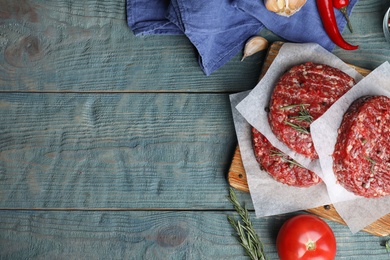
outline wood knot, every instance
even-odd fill
[[[0,18],[5,19],[12,19],[10,18],[22,20],[26,19],[31,22],[35,23],[38,22],[38,15],[36,12],[35,7],[34,7],[26,0],[15,1],[11,0],[7,0],[3,1],[0,1],[1,10],[0,13]]]
[[[157,238],[157,242],[160,246],[165,247],[176,247],[182,244],[186,239],[188,235],[188,230],[187,230],[180,226],[172,225],[174,226],[169,226],[162,229],[158,232]]]
[[[8,63],[16,67],[26,67],[31,62],[36,61],[40,59],[44,56],[43,50],[42,52],[42,47],[38,38],[34,36],[25,36],[20,38],[16,44],[8,46],[5,51],[5,58]]]

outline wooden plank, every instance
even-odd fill
[[[0,99],[0,208],[196,208],[228,208],[226,175],[236,144],[228,94],[95,94],[50,94],[2,93]]]
[[[0,211],[0,259],[153,259],[247,259],[242,248],[232,235],[234,232],[227,220],[227,215],[238,217],[234,212],[195,212],[183,211],[179,212],[167,211],[101,211],[97,212],[87,211]],[[337,240],[337,252],[336,259],[357,259],[361,256],[368,260],[387,259],[388,255],[384,247],[380,246],[381,240],[373,239],[372,235],[362,232],[350,237],[348,227],[327,221],[334,232]],[[255,218],[254,213],[249,212],[255,228],[264,244],[268,259],[278,259],[275,244],[276,234],[283,223],[292,214],[275,217]]]
[[[1,28],[0,41],[0,90],[5,91],[123,91],[147,91],[232,92],[248,89],[256,83],[264,52],[247,59],[245,62],[240,62],[241,53],[236,56],[233,61],[216,72],[210,77],[206,77],[200,68],[194,48],[186,36],[163,36],[135,37],[126,23],[125,1],[99,1],[95,0],[79,1],[54,1],[31,0],[23,2],[23,8],[18,1],[2,1],[0,19]]]
[[[239,146],[236,147],[236,148],[228,174],[228,181],[232,187],[244,191],[249,192],[249,188],[248,185],[244,166],[241,157]],[[390,213],[363,229],[363,230],[372,234],[379,236],[386,236],[390,234]],[[328,219],[335,221],[342,224],[345,224],[344,220],[341,218],[333,206],[334,205],[328,205],[325,207],[321,206],[313,209],[308,209],[307,211]],[[282,42],[277,42],[270,46],[261,74],[260,79],[264,76],[272,62],[278,54],[279,50],[283,44]],[[350,65],[356,70],[364,76],[368,75],[370,71],[356,66]]]

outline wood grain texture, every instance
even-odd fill
[[[235,237],[231,236],[234,232],[227,220],[228,215],[238,217],[234,212],[183,212],[162,211],[158,212],[148,211],[120,211],[116,212],[107,211],[0,211],[0,259],[7,259],[173,259],[248,259]],[[368,260],[387,259],[388,255],[384,247],[380,246],[384,239],[375,237],[363,232],[350,237],[348,227],[327,221],[336,235],[337,244],[337,252],[336,259],[358,259],[362,256]],[[260,236],[269,259],[278,259],[275,244],[276,235],[281,226],[292,214],[275,217],[255,218],[254,212],[249,212],[256,231]]]
[[[229,169],[227,178],[230,185],[231,186],[238,190],[246,192],[250,192],[249,187],[247,182],[247,178],[240,151],[239,147],[237,146],[233,156],[231,165]]]
[[[232,230],[226,219],[226,214],[233,214],[231,205],[226,198],[228,190],[226,176],[236,144],[228,94],[251,89],[257,82],[266,52],[261,52],[240,62],[241,52],[209,77],[205,77],[198,64],[195,49],[185,36],[161,36],[135,37],[125,23],[125,0],[116,1],[88,0],[0,0],[0,259],[247,259],[237,241],[231,236]],[[390,51],[381,34],[381,17],[389,0],[365,0],[358,3],[351,18],[355,26],[355,34],[344,33],[347,39],[361,44],[358,52],[345,52],[336,48],[334,52],[348,62],[371,69],[390,57]],[[383,240],[363,232],[352,235],[346,227],[328,220],[338,239],[338,259],[387,259],[387,252],[380,245]],[[276,231],[291,214],[253,220],[271,259],[277,259],[275,245]],[[246,204],[254,218],[253,207],[249,193],[237,192],[240,200]],[[272,42],[280,39],[265,29],[261,34]]]
[[[235,149],[235,133],[233,128],[228,94],[110,94],[14,94],[0,94],[0,112],[2,119],[0,126],[0,208],[118,208],[223,208],[230,207],[226,200],[227,185],[225,176],[230,164],[229,160]]]
[[[228,180],[231,186],[241,191],[250,192],[248,186],[247,179],[240,152],[239,146],[237,146],[235,152],[233,156],[231,165],[228,174]],[[375,222],[364,228],[363,231],[379,236],[386,236],[390,235],[390,214],[389,214],[379,219]],[[307,209],[307,211],[315,214],[324,218],[343,224],[345,224],[344,220],[340,216],[337,212],[333,205],[326,205],[326,207],[321,206],[316,208],[311,209]],[[261,71],[260,79],[264,76],[270,66],[277,55],[280,49],[283,44],[282,42],[276,42],[271,45],[269,49],[265,60],[264,65]],[[371,72],[369,70],[352,65],[349,65],[365,77]]]

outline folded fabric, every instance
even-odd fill
[[[334,50],[335,44],[330,39],[324,29],[317,7],[316,1],[312,0],[307,0],[306,4],[302,7],[300,11],[289,17],[284,17],[272,12],[268,11],[265,6],[263,1],[259,0],[233,0],[232,5],[246,13],[251,15],[263,23],[265,27],[279,36],[289,41],[298,43],[311,42],[317,43],[329,51]],[[338,24],[339,30],[343,31],[347,22],[342,13],[335,9],[335,13]],[[357,2],[357,0],[351,0],[347,8],[347,11],[350,16],[353,8]]]
[[[183,31],[170,21],[166,17],[166,12],[169,5],[169,1],[141,0],[127,0],[127,22],[136,36],[143,35],[166,34],[175,35],[179,34],[183,34]]]
[[[324,31],[317,9],[315,1],[309,0],[299,12],[290,17],[284,17],[271,12],[266,9],[262,0],[168,0],[164,1],[146,0],[127,0],[127,21],[133,32],[136,35],[168,34],[172,35],[185,34],[196,48],[199,54],[198,61],[205,74],[209,75],[227,62],[240,51],[242,50],[248,38],[259,33],[259,31],[266,27],[277,35],[289,41],[296,42],[316,42],[331,51],[335,46]],[[336,12],[339,28],[342,31],[347,23],[340,12]],[[351,0],[348,10],[349,14],[358,0]]]
[[[237,9],[231,4],[230,0],[171,0],[170,12],[166,15],[170,20],[183,30],[185,34],[195,46],[199,54],[199,63],[206,75],[209,75],[228,61],[242,49],[247,39],[256,34],[264,27],[256,18]],[[172,8],[175,12],[171,12]]]
[[[210,75],[214,71],[222,66],[240,51],[249,37],[258,33],[264,26],[254,17],[239,10],[232,5],[230,0],[173,0],[168,4],[164,1],[140,0],[127,0],[127,16],[128,24],[136,35],[140,35],[159,34],[163,33],[170,34],[179,34],[178,30],[185,34],[197,49],[199,56],[199,64],[206,75]]]

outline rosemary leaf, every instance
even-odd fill
[[[306,112],[301,111],[298,116],[294,116],[290,118],[293,118],[299,121],[305,121],[309,123],[312,123],[313,121],[313,117],[307,113],[306,115]]]
[[[370,163],[375,164],[376,162],[371,158],[367,156],[365,156],[365,160],[366,158]]]
[[[297,107],[300,107],[305,109],[305,106],[309,106],[309,104],[294,104],[292,105],[284,106],[279,109],[285,110],[283,109],[289,109]]]
[[[290,164],[290,166],[294,165],[299,167],[304,168],[303,166],[294,160],[293,159],[289,159],[289,157],[285,154],[279,151],[275,150],[272,149],[271,152],[270,156],[278,156],[282,158],[283,160],[284,161]]]
[[[241,204],[239,203],[233,188],[230,188],[229,195],[228,199],[233,205],[236,211],[240,215],[241,220],[236,220],[230,216],[227,217],[229,222],[236,232],[237,238],[241,245],[245,250],[248,256],[253,260],[266,260],[266,257],[264,251],[263,245],[255,231],[252,223],[249,217],[249,214],[247,209],[241,206]]]
[[[309,112],[306,108],[306,106],[309,106],[309,104],[294,104],[296,105],[291,105],[282,107],[279,109],[291,109],[299,106],[300,110],[296,116],[292,116],[289,118],[299,121],[305,121],[309,123],[310,125],[313,121],[313,117],[309,114]],[[296,130],[303,133],[309,134],[309,130],[297,124],[292,123],[288,121],[284,121],[284,123],[292,127]]]
[[[308,129],[296,124],[286,121],[284,121],[284,123],[292,127],[296,130],[303,133],[308,134],[310,133]]]
[[[374,174],[375,174],[374,168],[376,163],[376,161],[371,158],[367,156],[364,156],[366,160],[368,160],[371,164],[371,173]]]
[[[311,123],[313,122],[313,118],[309,113],[307,109],[303,106],[302,106],[298,116],[294,117],[298,120],[305,121]]]

